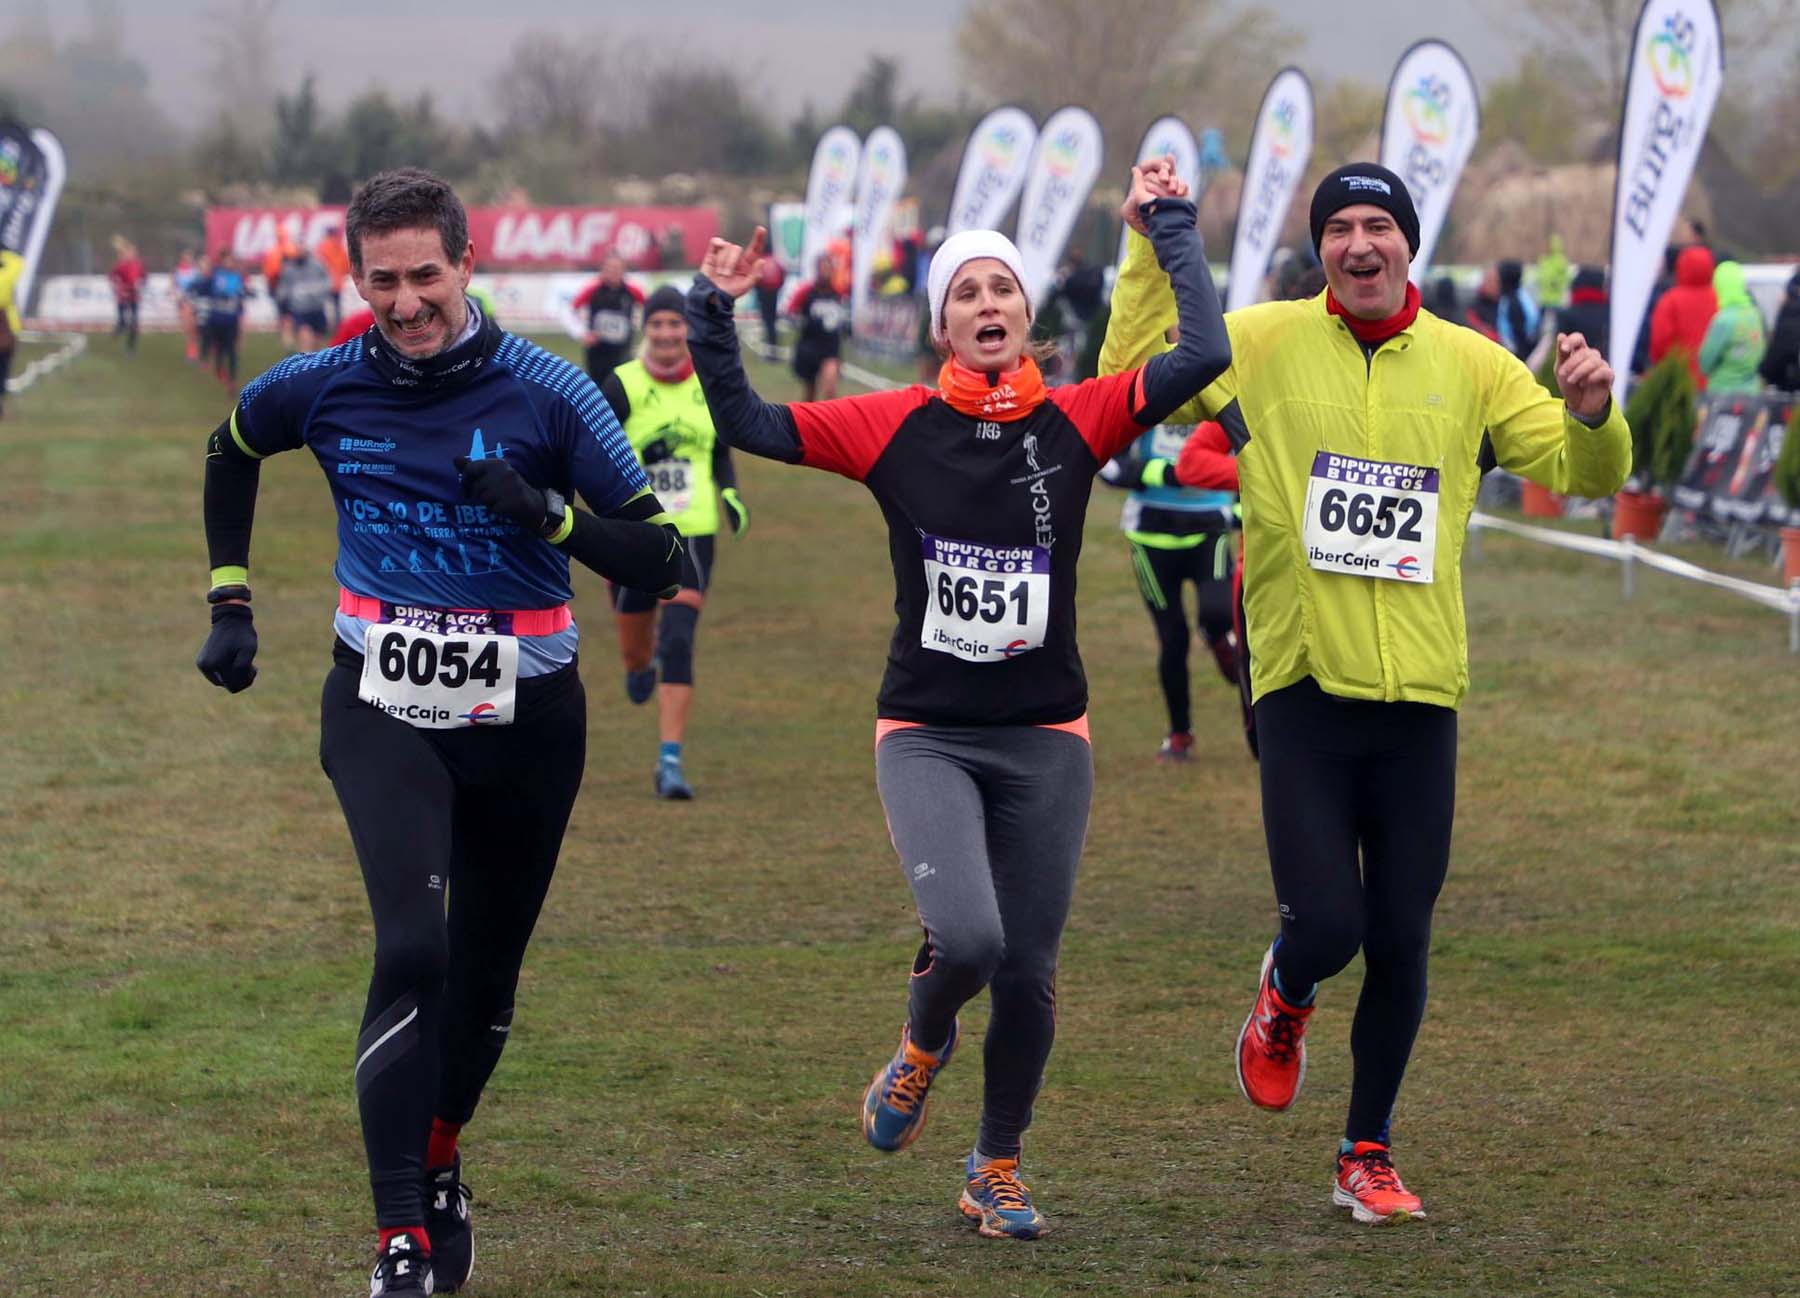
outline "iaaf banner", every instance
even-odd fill
[[[1036,141],[1024,186],[1016,238],[1026,278],[1025,287],[1035,309],[1044,300],[1053,281],[1056,267],[1101,167],[1104,143],[1099,123],[1087,109],[1070,105],[1048,117]]]
[[[719,228],[717,212],[705,207],[595,207],[476,207],[467,209],[478,268],[589,269],[615,250],[634,269],[657,270],[665,257],[682,266],[696,265]],[[209,207],[206,216],[206,248],[212,252],[227,246],[247,265],[256,266],[284,232],[297,245],[312,248],[342,228],[344,207]]]
[[[1711,0],[1645,0],[1635,31],[1621,120],[1611,250],[1610,361],[1615,374],[1614,399],[1623,403],[1633,352],[1668,238],[1679,215],[1724,78],[1724,54],[1717,12]]]
[[[801,275],[805,280],[814,277],[818,259],[835,239],[841,237],[851,218],[850,206],[858,171],[862,144],[856,133],[848,127],[840,125],[828,129],[821,137],[815,149],[806,194],[805,226],[802,246]]]
[[[55,136],[43,128],[29,129],[15,122],[0,123],[0,247],[20,254],[24,263],[13,297],[22,313],[28,306],[37,269],[66,173],[63,151]]]
[[[1003,106],[988,113],[973,129],[966,144],[945,226],[947,235],[970,229],[998,229],[1022,187],[1039,131],[1029,114],[1015,106]]]
[[[1382,132],[1381,162],[1405,181],[1419,218],[1420,243],[1408,276],[1414,284],[1422,284],[1461,175],[1480,131],[1479,95],[1469,68],[1453,47],[1436,39],[1416,42],[1399,60],[1390,82]]]
[[[1134,166],[1173,154],[1177,176],[1191,187],[1193,200],[1197,206],[1202,190],[1201,159],[1200,148],[1192,131],[1180,117],[1170,115],[1160,118],[1148,128],[1133,159]],[[1122,264],[1126,250],[1129,227],[1121,230],[1117,261]]]
[[[1259,108],[1246,163],[1227,284],[1226,311],[1239,309],[1259,300],[1265,274],[1284,225],[1292,198],[1309,162],[1313,139],[1313,97],[1309,81],[1298,69],[1289,67],[1276,74]]]
[[[882,240],[890,238],[890,221],[899,195],[907,181],[907,158],[903,140],[891,126],[880,126],[871,132],[864,145],[857,183],[852,230],[852,316],[853,326],[864,315],[869,296],[869,283],[876,252]]]

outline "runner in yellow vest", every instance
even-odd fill
[[[734,536],[742,536],[749,524],[749,512],[737,492],[729,448],[716,437],[709,409],[689,357],[683,294],[671,285],[652,293],[644,311],[644,346],[640,357],[617,367],[600,385],[666,510],[687,542],[680,592],[660,607],[654,596],[614,585],[613,597],[625,670],[625,692],[634,704],[658,695],[661,746],[653,783],[658,797],[683,801],[694,797],[682,765],[682,746],[694,695],[693,654],[697,624],[710,579],[722,502]]]
[[[1401,1184],[1389,1152],[1390,1117],[1424,1009],[1431,914],[1449,863],[1458,709],[1469,680],[1459,564],[1484,462],[1497,464],[1561,493],[1598,497],[1617,491],[1630,467],[1629,429],[1611,399],[1612,371],[1580,334],[1559,335],[1557,378],[1567,404],[1550,396],[1516,357],[1478,334],[1423,311],[1407,271],[1418,246],[1418,220],[1405,185],[1388,169],[1360,162],[1326,176],[1311,201],[1311,231],[1329,286],[1318,298],[1258,305],[1227,316],[1232,366],[1169,422],[1219,421],[1236,447],[1244,533],[1243,594],[1265,829],[1279,912],[1279,935],[1263,959],[1256,1002],[1240,1034],[1235,1059],[1240,1089],[1259,1108],[1286,1109],[1304,1078],[1304,1035],[1317,983],[1339,973],[1361,949],[1366,969],[1351,1035],[1354,1079],[1332,1198],[1366,1223],[1423,1215],[1420,1199]],[[1161,350],[1175,303],[1144,239],[1133,235],[1115,289],[1101,373],[1126,372]]]

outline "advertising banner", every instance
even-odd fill
[[[899,196],[907,181],[907,159],[904,143],[894,128],[882,125],[871,132],[863,148],[857,184],[852,229],[852,327],[865,315],[870,294],[869,285],[877,252],[884,241],[891,242],[890,222]]]
[[[649,270],[695,266],[719,228],[717,212],[709,207],[564,206],[560,207],[474,207],[467,209],[478,269],[591,270],[609,252],[617,251],[632,269]],[[276,247],[283,231],[295,244],[311,248],[342,227],[344,207],[213,207],[206,214],[206,247],[210,252],[228,246],[245,265],[259,265],[264,254]]]
[[[1795,399],[1791,394],[1704,394],[1698,404],[1696,445],[1671,496],[1674,505],[1720,522],[1761,526],[1796,525],[1796,520],[1776,491],[1773,470],[1781,450]]]
[[[805,226],[802,245],[801,276],[806,279],[814,277],[817,260],[833,241],[841,237],[851,222],[851,204],[859,167],[862,146],[859,137],[848,127],[840,125],[825,130],[815,149],[806,194]]]
[[[1020,108],[1005,105],[988,113],[973,129],[966,144],[945,226],[947,235],[970,229],[998,229],[1021,189],[1037,138],[1037,127],[1030,115]]]
[[[1412,262],[1409,277],[1415,285],[1422,284],[1464,168],[1480,132],[1480,99],[1469,67],[1451,46],[1436,39],[1416,42],[1399,60],[1390,82],[1382,130],[1380,163],[1400,176],[1409,189],[1419,219],[1420,247]]]
[[[1645,0],[1634,35],[1619,132],[1619,151],[1611,244],[1610,361],[1615,374],[1615,400],[1623,402],[1633,351],[1668,239],[1679,214],[1724,80],[1724,54],[1717,12],[1711,0]]]
[[[1300,70],[1290,67],[1279,72],[1272,81],[1259,108],[1247,158],[1232,251],[1225,306],[1228,312],[1251,304],[1261,299],[1263,280],[1280,237],[1292,199],[1309,162],[1313,139],[1314,108],[1310,83]]]
[[[1192,131],[1181,118],[1172,115],[1160,118],[1148,128],[1132,161],[1134,165],[1171,155],[1175,157],[1176,175],[1190,186],[1196,206],[1204,186],[1201,171],[1201,150]],[[1128,231],[1127,227],[1121,229],[1117,261],[1122,264],[1126,250]]]
[[[27,310],[37,269],[66,173],[63,151],[55,136],[43,128],[29,129],[15,122],[0,123],[0,247],[20,254],[24,263],[13,297],[21,311]]]
[[[1025,288],[1035,308],[1044,300],[1052,284],[1056,267],[1101,167],[1104,141],[1099,123],[1087,109],[1069,105],[1048,117],[1037,139],[1027,171],[1015,241],[1019,249],[1026,276]]]

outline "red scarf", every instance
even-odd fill
[[[678,384],[686,381],[694,372],[691,355],[684,353],[682,360],[673,366],[661,366],[646,353],[642,359],[645,370],[654,381],[669,384]]]
[[[1365,346],[1377,345],[1399,334],[1413,324],[1420,309],[1421,301],[1419,290],[1409,281],[1406,287],[1403,305],[1397,312],[1382,320],[1369,320],[1354,315],[1346,311],[1328,288],[1326,302],[1328,313],[1343,318],[1351,333]]]
[[[983,372],[966,366],[953,357],[945,361],[939,373],[939,395],[951,408],[974,418],[1006,422],[1026,417],[1046,399],[1046,389],[1040,369],[1033,358],[1025,355],[1017,369],[1004,374]]]

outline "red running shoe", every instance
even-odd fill
[[[1356,1221],[1378,1225],[1396,1223],[1425,1216],[1420,1199],[1406,1189],[1394,1168],[1389,1147],[1376,1142],[1361,1141],[1355,1143],[1351,1151],[1338,1156],[1332,1198],[1335,1205],[1350,1208]]]
[[[1281,1111],[1293,1105],[1304,1079],[1306,1059],[1304,1035],[1313,1007],[1297,1008],[1287,1004],[1273,986],[1273,948],[1272,944],[1262,962],[1257,999],[1238,1037],[1234,1059],[1238,1083],[1247,1100],[1259,1107]]]

